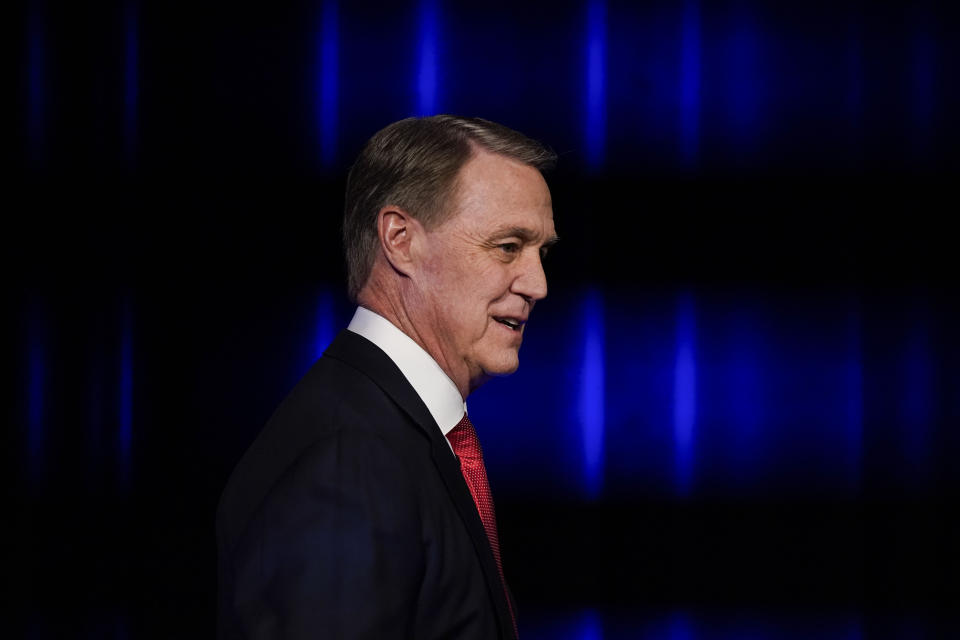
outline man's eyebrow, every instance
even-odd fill
[[[536,237],[537,233],[529,228],[514,226],[499,229],[491,237],[500,238],[516,236],[525,242],[530,242]],[[550,247],[556,244],[559,240],[559,236],[554,234],[543,243],[543,247]]]

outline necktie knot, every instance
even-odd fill
[[[465,414],[461,420],[447,435],[448,440],[450,443],[456,456],[462,460],[476,461],[478,460],[482,461],[482,451],[476,431],[468,416]]]

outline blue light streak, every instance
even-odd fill
[[[437,113],[437,54],[438,22],[438,8],[436,0],[421,0],[419,12],[419,43],[417,77],[417,106],[416,115],[421,116],[433,115]]]
[[[723,373],[724,394],[729,402],[730,430],[729,437],[725,439],[728,447],[725,457],[729,466],[729,476],[742,482],[744,487],[763,473],[757,466],[765,457],[761,442],[763,419],[762,409],[767,395],[762,386],[763,375],[759,354],[764,351],[759,331],[750,315],[744,313],[737,316],[737,325]]]
[[[602,640],[603,636],[601,618],[595,610],[589,609],[582,613],[575,636],[577,640]]]
[[[326,0],[322,7],[317,65],[319,70],[317,93],[317,113],[321,160],[323,168],[331,168],[336,160],[338,139],[339,93],[339,8],[337,0]]]
[[[606,56],[607,44],[606,21],[606,3],[602,0],[588,0],[586,26],[587,31],[586,46],[586,110],[585,133],[586,157],[588,168],[599,169],[604,164],[606,152]]]
[[[34,0],[30,5],[27,23],[27,93],[28,97],[27,130],[29,147],[28,152],[29,163],[34,169],[42,165],[45,156],[46,138],[46,89],[45,85],[46,63],[46,47],[45,28],[43,18],[43,3],[39,0]]]
[[[731,18],[733,23],[726,40],[726,82],[725,93],[727,126],[735,138],[732,142],[735,148],[745,153],[749,150],[743,145],[753,140],[758,131],[759,119],[761,114],[759,96],[761,85],[758,71],[763,54],[759,45],[757,32],[753,17],[747,13],[746,8],[741,8]]]
[[[138,22],[139,14],[138,2],[134,0],[127,0],[124,9],[124,97],[123,120],[123,134],[125,158],[128,167],[133,165],[136,160],[138,141],[139,62],[139,29]]]
[[[684,612],[673,612],[669,619],[668,628],[668,634],[669,640],[693,640],[694,636],[692,621],[690,615]]]
[[[117,433],[117,450],[118,484],[121,490],[125,491],[130,489],[132,454],[133,426],[133,325],[132,310],[129,301],[125,301],[121,310],[121,332],[119,350],[119,359]]]
[[[699,155],[700,133],[701,67],[701,41],[700,10],[698,0],[687,0],[684,5],[682,22],[680,76],[680,151],[683,164],[689,168],[695,165]]]
[[[689,496],[692,490],[693,478],[693,459],[697,396],[696,379],[697,374],[695,358],[695,319],[693,297],[686,293],[678,299],[676,315],[676,347],[674,365],[674,418],[675,468],[675,490],[680,497]]]
[[[604,470],[605,410],[605,333],[603,299],[599,291],[593,290],[587,293],[584,303],[583,320],[583,339],[582,364],[577,411],[581,432],[581,447],[584,468],[583,487],[588,497],[592,499],[598,498],[603,490]]]
[[[320,358],[333,339],[335,333],[334,300],[333,296],[329,290],[322,290],[319,296],[316,309],[316,328],[313,355],[314,360]],[[308,364],[312,364],[313,360]]]

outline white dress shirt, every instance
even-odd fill
[[[424,403],[445,437],[462,419],[467,410],[467,406],[455,384],[430,355],[411,338],[382,316],[359,305],[347,329],[371,341],[383,351],[396,365]]]

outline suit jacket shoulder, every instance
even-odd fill
[[[512,637],[509,614],[485,535],[456,461],[425,406],[391,360],[363,337],[344,331],[282,403],[232,474],[218,509],[218,535],[221,637],[348,637],[353,638]]]

